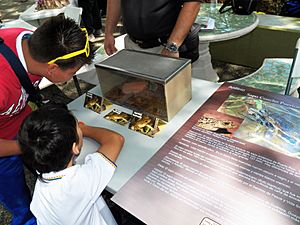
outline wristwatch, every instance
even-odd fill
[[[179,47],[175,42],[167,42],[165,45],[165,49],[169,51],[174,53],[178,53]]]

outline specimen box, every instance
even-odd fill
[[[135,111],[151,115],[166,121],[170,121],[175,115],[191,98],[191,64],[189,59],[178,58],[178,59],[155,54],[123,49],[99,63],[95,64],[98,78],[99,78],[100,86],[103,97],[117,104]]]

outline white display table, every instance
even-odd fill
[[[103,127],[116,131],[125,137],[125,143],[116,163],[118,167],[114,176],[107,186],[107,190],[113,194],[119,190],[161,147],[188,119],[214,92],[220,85],[220,84],[204,81],[197,79],[192,79],[192,100],[186,104],[166,126],[153,138],[144,135],[133,131],[127,128],[102,118],[114,108],[131,113],[132,111],[119,106],[115,105],[100,114],[98,114],[90,110],[83,107],[84,103],[85,95],[83,95],[67,105],[69,108],[79,120],[84,122],[89,125]],[[85,156],[89,153],[95,152],[98,146],[96,142],[85,137],[82,151],[77,161],[78,163],[82,163]],[[99,85],[90,91],[99,95],[100,91]]]

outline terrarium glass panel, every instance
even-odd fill
[[[191,99],[191,71],[190,60],[184,59],[177,59],[154,54],[140,52],[125,49],[108,58],[100,63],[96,64],[96,68],[99,79],[102,95],[109,100],[116,104],[120,105],[138,112],[149,114],[164,120],[169,121],[185,103]]]

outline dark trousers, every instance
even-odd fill
[[[78,0],[78,6],[82,8],[83,9],[82,14],[82,20],[89,34],[93,34],[94,31],[102,28],[101,16],[99,4],[98,0]]]
[[[12,156],[8,157],[0,157],[0,202],[13,216],[11,224],[14,225],[36,225],[36,220],[33,215],[30,211],[29,207],[31,199],[30,193],[28,188],[25,182],[24,169],[22,159],[20,156]]]
[[[106,16],[107,1],[108,0],[98,0],[100,11],[101,9],[101,16],[104,16],[102,17]]]

